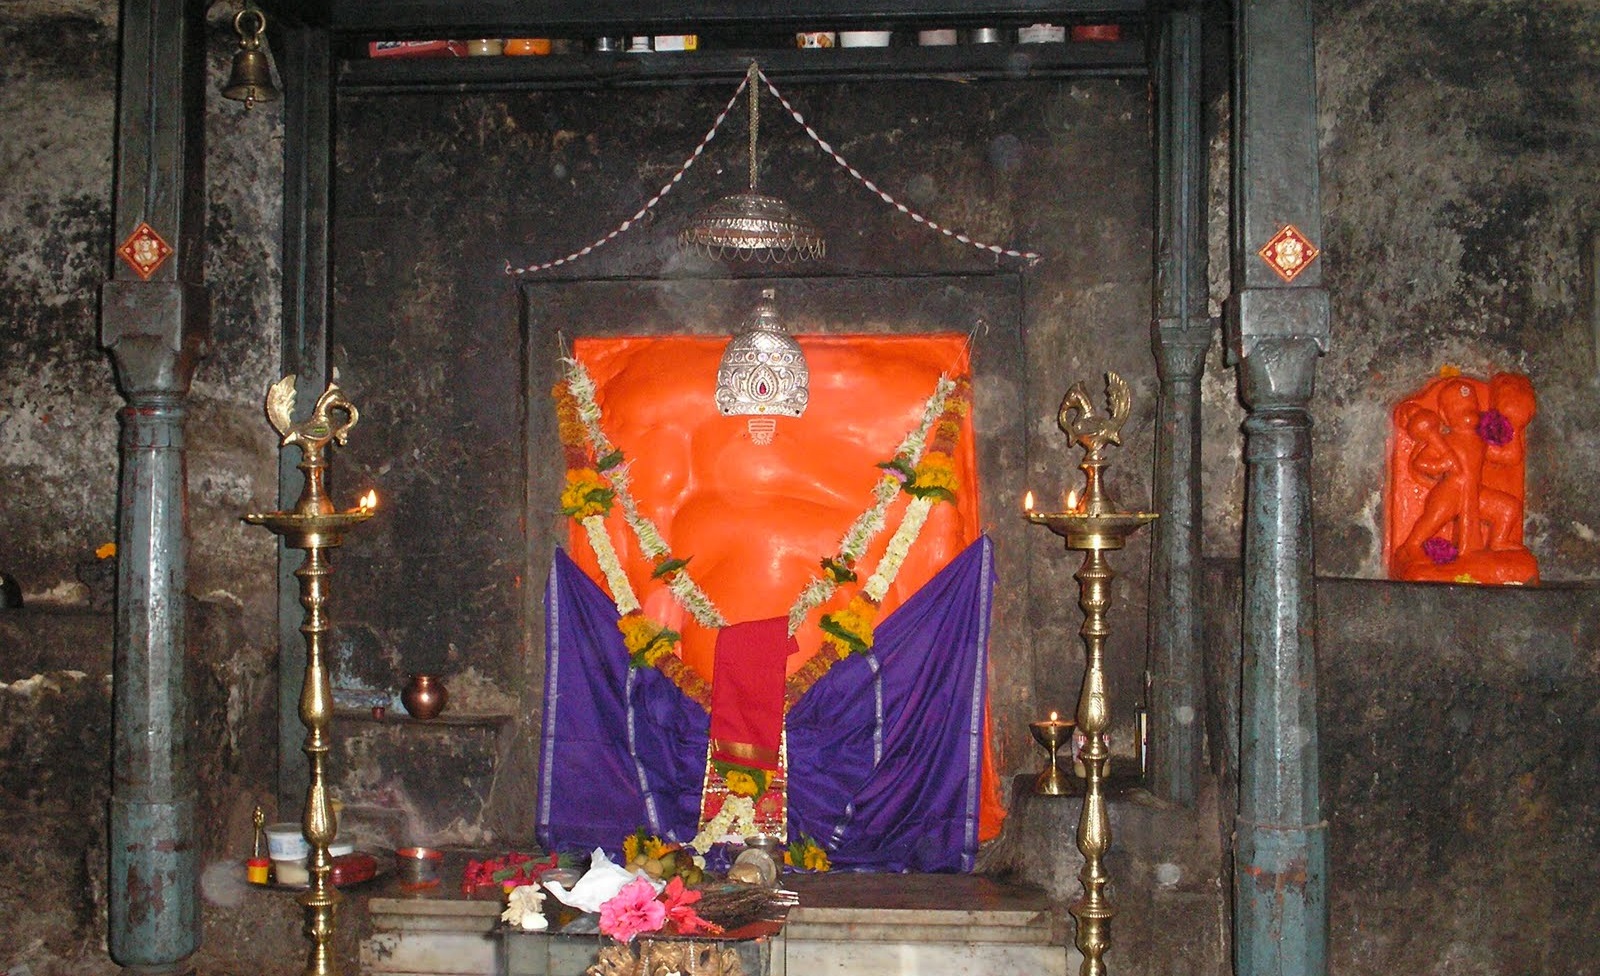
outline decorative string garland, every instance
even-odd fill
[[[637,212],[611,231],[592,243],[563,257],[542,263],[514,269],[510,261],[506,261],[505,274],[519,276],[543,271],[572,262],[587,255],[624,233],[641,220],[681,181],[688,171],[700,157],[733,108],[748,82],[743,78],[721,112],[716,116],[711,127],[692,152],[670,179]]]
[[[947,227],[904,204],[882,189],[846,160],[807,123],[803,116],[793,107],[764,72],[758,68],[756,72],[767,88],[818,147],[864,187],[897,211],[915,222],[961,243],[995,255],[1025,260],[1030,265],[1036,264],[1043,255],[1032,250],[1019,250],[981,241]],[[618,237],[643,220],[684,177],[716,135],[748,84],[748,76],[741,79],[734,93],[689,156],[668,181],[629,218],[592,243],[560,258],[518,268],[505,261],[505,274],[519,276],[538,273],[579,260]]]
[[[982,242],[944,226],[905,205],[880,188],[846,160],[814,130],[778,90],[765,73],[758,70],[758,74],[765,83],[767,88],[813,141],[842,168],[862,185],[900,213],[908,216],[914,221],[962,243],[994,254],[1023,259],[1031,265],[1037,263],[1042,255],[1032,251],[1020,251]]]

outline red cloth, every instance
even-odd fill
[[[785,664],[788,657],[799,650],[796,640],[787,634],[787,617],[730,624],[717,632],[714,654],[710,732],[712,758],[775,771],[779,769],[779,752],[783,726],[785,691]]]

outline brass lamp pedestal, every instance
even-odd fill
[[[1064,399],[1057,418],[1060,425],[1086,453],[1079,466],[1086,478],[1084,496],[1058,513],[1025,512],[1028,521],[1045,525],[1064,539],[1067,549],[1085,552],[1083,565],[1075,575],[1080,587],[1079,605],[1085,617],[1080,633],[1086,648],[1086,666],[1075,722],[1086,738],[1082,754],[1086,783],[1076,842],[1085,859],[1079,877],[1084,893],[1070,908],[1077,921],[1075,942],[1083,956],[1080,976],[1105,976],[1104,954],[1110,946],[1109,923],[1115,912],[1104,892],[1108,879],[1103,859],[1111,841],[1104,786],[1109,751],[1105,735],[1111,724],[1104,666],[1104,646],[1109,630],[1105,620],[1110,603],[1110,583],[1114,576],[1104,553],[1122,548],[1130,535],[1158,516],[1151,512],[1117,512],[1100,483],[1106,444],[1120,444],[1120,428],[1132,406],[1127,384],[1114,373],[1106,374],[1109,416],[1097,417],[1081,382],[1074,385]]]
[[[332,711],[331,683],[323,643],[329,627],[325,613],[331,569],[325,550],[342,545],[344,534],[374,514],[371,501],[349,511],[335,511],[325,489],[326,460],[323,454],[330,440],[342,444],[360,415],[335,386],[330,385],[318,400],[311,416],[298,424],[291,423],[289,413],[294,401],[294,377],[290,375],[272,386],[267,399],[267,414],[282,437],[281,446],[298,445],[303,453],[298,466],[304,476],[304,488],[294,510],[244,515],[245,522],[263,526],[283,539],[285,546],[306,551],[305,560],[295,572],[305,613],[300,629],[306,642],[306,662],[299,705],[299,715],[308,732],[303,748],[310,764],[310,779],[302,821],[304,834],[311,848],[309,889],[298,898],[306,912],[306,934],[311,946],[304,976],[336,976],[339,966],[332,950],[336,908],[342,897],[329,880],[331,865],[329,846],[337,834],[337,822],[327,787],[325,763],[331,747],[329,730]],[[333,425],[329,413],[340,410],[347,418],[343,424]]]

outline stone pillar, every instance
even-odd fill
[[[1322,236],[1313,33],[1309,0],[1237,0],[1234,21],[1232,297],[1228,311],[1228,341],[1248,415],[1244,423],[1247,495],[1244,525],[1244,587],[1239,789],[1234,858],[1234,969],[1237,976],[1315,976],[1327,972],[1327,825],[1321,813],[1315,673],[1315,607],[1311,496],[1311,401],[1317,357],[1327,347],[1330,314],[1317,251]]]
[[[207,304],[201,281],[203,217],[203,5],[185,0],[126,0],[122,7],[113,276],[102,288],[101,339],[111,353],[127,405],[121,412],[117,603],[114,654],[114,738],[110,811],[109,947],[112,958],[132,972],[178,972],[200,944],[198,896],[199,854],[195,831],[195,785],[189,755],[189,705],[185,681],[186,488],[183,430],[184,402],[206,332]]]
[[[1150,684],[1148,777],[1152,792],[1172,802],[1189,806],[1195,801],[1197,776],[1202,760],[1200,616],[1198,612],[1200,541],[1200,380],[1213,326],[1207,314],[1205,160],[1201,97],[1201,19],[1198,10],[1178,10],[1163,15],[1157,70],[1157,231],[1152,336],[1160,384],[1157,412],[1154,508],[1162,516],[1153,526],[1149,639]]]

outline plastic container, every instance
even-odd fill
[[[281,885],[297,886],[308,885],[310,881],[310,876],[308,864],[306,858],[294,859],[285,859],[274,857],[272,863],[274,880]]]
[[[1061,43],[1065,41],[1067,33],[1065,26],[1045,23],[1039,23],[1019,28],[1017,40],[1019,44],[1054,43]]]
[[[843,31],[839,33],[839,42],[841,47],[846,48],[883,47],[889,46],[892,36],[892,31]]]
[[[303,860],[309,855],[310,849],[309,843],[304,838],[302,825],[298,823],[285,822],[267,825],[264,829],[267,839],[269,857],[274,860]]]
[[[253,857],[246,860],[247,874],[247,881],[252,884],[266,885],[269,881],[272,862],[268,857]]]

